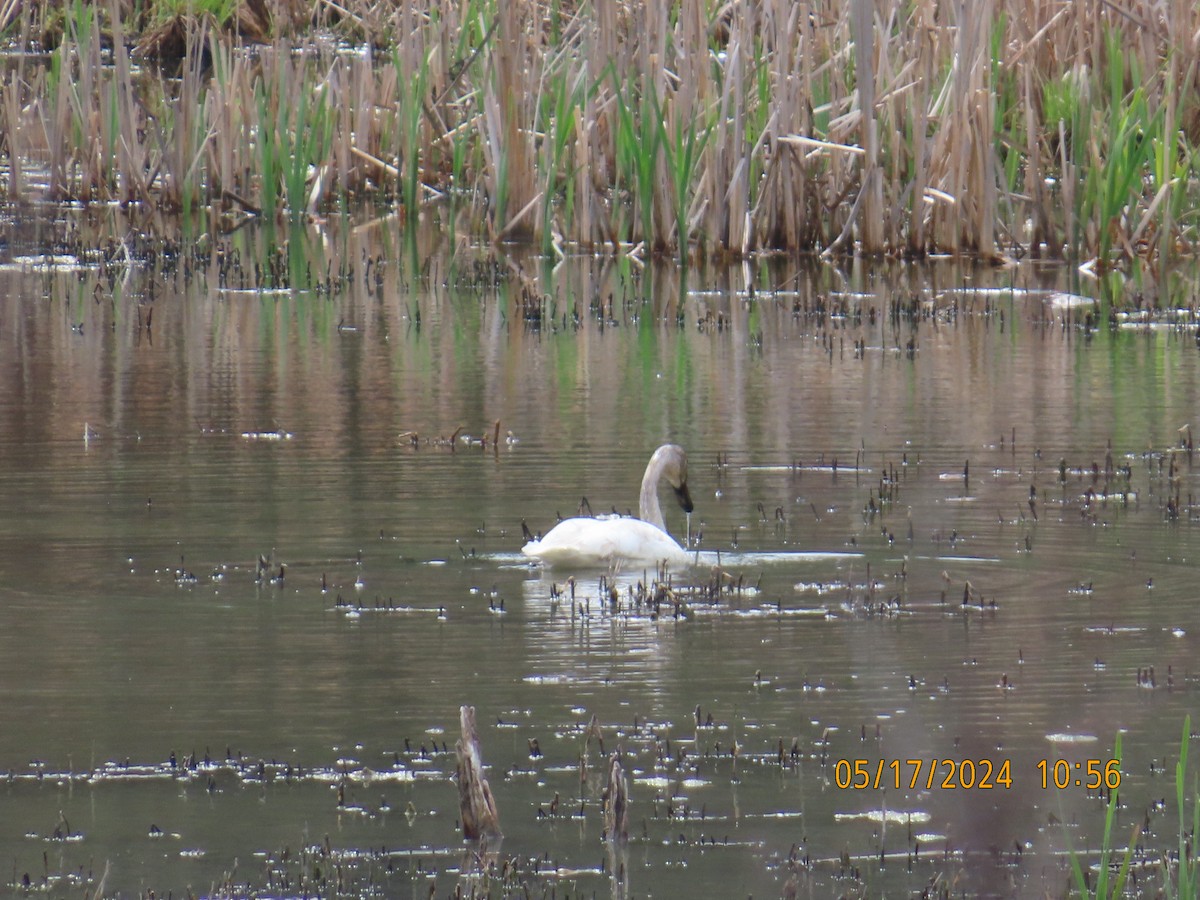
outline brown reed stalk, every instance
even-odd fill
[[[73,167],[71,150],[72,86],[71,70],[77,63],[71,49],[77,44],[65,35],[58,49],[60,70],[55,85],[53,98],[48,98],[49,111],[43,108],[42,121],[48,153],[47,163],[48,171],[47,194],[51,199],[65,199],[71,196],[69,170]]]
[[[9,197],[22,198],[25,194],[24,162],[27,156],[34,155],[29,145],[31,129],[24,111],[28,94],[27,68],[25,56],[20,54],[13,67],[8,67],[0,78],[0,158],[4,159],[8,177],[6,187]],[[18,10],[11,10],[15,16]]]
[[[225,42],[210,42],[212,58],[212,73],[208,81],[208,91],[202,93],[193,76],[192,66],[185,67],[183,94],[194,97],[203,110],[208,130],[206,169],[209,177],[206,186],[209,196],[214,199],[226,197],[226,191],[239,196],[246,194],[247,190],[238,174],[243,161],[242,155],[250,142],[243,116],[252,107],[252,92],[238,88],[245,81],[246,57],[235,53]],[[174,184],[178,184],[177,170],[182,161],[181,156],[168,176]]]
[[[861,141],[865,151],[861,178],[860,199],[856,204],[860,212],[859,240],[862,251],[871,256],[883,251],[883,183],[880,165],[879,126],[876,108],[875,59],[875,23],[873,18],[874,0],[851,0],[851,18],[855,52],[856,80],[858,92],[857,104],[860,117]]]
[[[642,95],[650,97],[652,102],[644,108],[644,114],[655,116],[655,126],[665,130],[666,121],[671,119],[670,110],[672,105],[667,88],[667,53],[668,9],[666,4],[651,3],[644,5],[644,23],[643,40],[639,42]],[[688,185],[674,185],[668,175],[665,154],[661,147],[655,158],[653,191],[651,198],[643,198],[652,204],[653,233],[647,236],[653,249],[658,252],[669,252],[673,245],[674,208],[673,193],[688,191]],[[679,239],[686,247],[687,235],[681,235]]]
[[[912,175],[911,190],[908,205],[907,252],[911,255],[923,255],[927,249],[927,229],[929,203],[926,192],[930,176],[930,146],[928,141],[929,107],[933,77],[933,47],[936,24],[934,3],[930,0],[924,0],[916,5],[912,19],[913,39],[916,44],[913,71],[914,83],[912,113],[907,124],[912,145],[910,165]]]
[[[669,45],[667,63],[673,74],[666,104],[666,130],[669,135],[684,134],[690,128],[703,129],[708,118],[714,89],[710,54],[696,51],[698,47],[707,49],[709,42],[707,10],[700,4],[682,4]],[[703,192],[694,190],[694,184],[671,183],[674,204],[691,192],[691,201],[687,203],[682,233],[673,235],[675,243],[686,249],[695,237],[699,237],[699,243],[704,244],[704,235],[697,235],[697,226],[710,199]]]
[[[745,134],[747,54],[752,53],[753,35],[752,11],[742,4],[737,4],[730,17],[728,40],[724,49],[719,90],[714,99],[716,107],[716,123],[711,141],[705,183],[710,199],[707,231],[713,237],[717,249],[739,254],[750,247],[749,212],[749,156]]]
[[[1021,66],[1019,70],[1025,157],[1022,185],[1030,226],[1026,239],[1032,255],[1041,256],[1044,248],[1052,248],[1062,240],[1055,237],[1049,189],[1041,173],[1045,171],[1044,159],[1051,153],[1050,145],[1045,136],[1045,115],[1041,100],[1044,87],[1043,76],[1032,66]],[[1027,9],[1013,24],[1017,43],[1016,50],[1006,63],[1011,69],[1024,54],[1034,52],[1037,45],[1045,39],[1046,26],[1034,31],[1037,20],[1036,10]],[[1031,0],[1033,6],[1041,0]]]
[[[106,139],[114,143],[115,195],[122,202],[139,202],[154,203],[153,189],[157,173],[156,161],[152,153],[148,131],[144,127],[145,117],[139,105],[133,81],[129,47],[126,41],[124,25],[117,0],[110,0],[108,5],[113,61],[111,92],[106,92],[115,108],[102,109],[102,119],[108,119],[110,115],[116,123],[118,133],[109,135]]]
[[[101,89],[104,72],[100,55],[101,41],[98,10],[93,8],[87,22],[88,34],[83,36],[76,31],[74,44],[79,70],[79,80],[71,95],[80,152],[77,159],[80,169],[79,197],[83,202],[108,200],[107,175],[112,169],[111,157],[114,141],[109,129],[112,118],[107,106],[111,98],[111,91]],[[72,28],[78,28],[80,23],[75,21]]]
[[[796,72],[800,49],[799,42],[791,37],[800,33],[799,23],[802,12],[798,5],[770,1],[763,8],[764,21],[773,51],[769,60],[773,82],[777,85],[778,101],[771,113],[764,135],[764,178],[755,206],[753,217],[755,230],[764,246],[783,248],[799,246],[805,182],[801,153],[795,144],[778,140],[783,135],[806,133],[810,130],[805,120],[806,99],[801,93],[801,76]]]
[[[16,19],[24,5],[18,0],[0,0],[0,32],[7,31]]]
[[[589,249],[606,244],[615,248],[617,242],[613,222],[612,199],[604,188],[611,183],[615,170],[614,102],[615,96],[609,72],[625,71],[619,55],[618,0],[594,0],[594,15],[579,21],[579,68],[581,77],[590,89],[584,92],[581,104],[575,111],[574,137],[572,155],[577,213],[567,235],[582,248]]]
[[[21,75],[10,71],[0,81],[0,134],[5,135],[0,141],[0,159],[4,159],[7,170],[7,190],[10,196],[20,197],[24,194],[23,187],[22,167],[24,150],[22,138],[22,122],[20,98]]]
[[[987,80],[990,61],[988,53],[992,9],[990,0],[955,0],[954,9],[956,22],[953,61],[943,95],[944,99],[940,112],[941,126],[934,139],[933,156],[935,161],[932,184],[947,200],[934,206],[933,236],[936,246],[957,252],[964,250],[989,255],[994,254],[995,176],[996,171],[993,146],[993,124]]]
[[[537,177],[533,139],[535,127],[533,98],[541,78],[541,57],[533,51],[530,18],[533,11],[524,2],[499,2],[497,12],[499,24],[489,58],[489,75],[484,86],[482,123],[485,133],[485,151],[489,166],[489,191],[493,203],[491,224],[495,239],[529,241],[538,233],[541,224],[537,196]]]

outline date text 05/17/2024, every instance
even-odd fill
[[[961,789],[966,790],[1011,789],[1014,784],[1013,767],[1010,759],[909,759],[840,759],[834,765],[834,780],[837,788],[855,790],[890,788],[898,789]],[[1117,789],[1121,783],[1120,761],[1116,759],[1090,759],[1073,762],[1043,759],[1036,762],[1036,784],[1042,789],[1065,789],[1072,786],[1090,790]]]

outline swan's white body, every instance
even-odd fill
[[[686,482],[686,454],[680,446],[669,444],[659,448],[651,458],[643,477],[639,503],[639,518],[612,516],[598,518],[578,517],[563,520],[541,539],[530,541],[521,549],[524,554],[552,567],[593,567],[656,566],[663,563],[673,566],[687,566],[691,555],[667,533],[657,495],[658,482],[665,478],[673,489],[682,508],[690,513],[692,505]]]
[[[656,566],[664,562],[674,566],[686,565],[690,555],[668,533],[649,523],[637,518],[612,516],[603,518],[575,517],[562,521],[542,539],[528,542],[522,549],[523,553],[551,567],[591,567]]]

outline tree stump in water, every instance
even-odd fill
[[[618,756],[614,753],[611,761],[604,809],[606,838],[610,841],[623,842],[627,839],[627,828],[629,797],[627,780]]]
[[[457,762],[457,772],[460,800],[461,819],[465,838],[474,840],[487,836],[502,837],[498,822],[498,814],[492,794],[483,770],[482,755],[475,723],[475,708],[463,705],[460,709],[461,738],[456,742]]]

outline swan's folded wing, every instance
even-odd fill
[[[669,534],[646,522],[631,518],[594,519],[590,518],[571,518],[560,523],[539,541],[528,542],[522,549],[523,553],[553,567],[579,566],[608,567],[626,565],[655,565],[663,561],[678,564],[687,563],[687,553]]]

